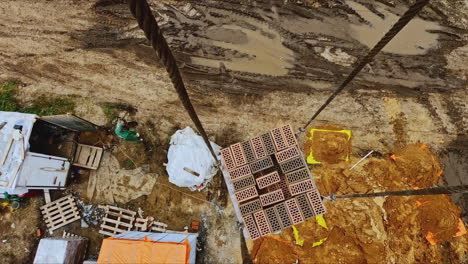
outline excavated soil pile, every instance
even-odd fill
[[[347,134],[339,132],[334,132],[333,130],[337,131],[342,130],[338,127],[330,126],[317,127],[317,129],[331,130],[329,131],[314,131],[312,135],[310,131],[306,133],[308,140],[304,144],[304,152],[306,156],[310,156],[311,151],[315,160],[321,162],[335,164],[341,161],[346,160],[350,153],[351,147],[351,143],[349,139]],[[310,139],[312,136],[312,140]]]
[[[429,235],[434,237],[435,242],[439,243],[453,240],[459,230],[458,225],[460,213],[460,209],[452,203],[449,197],[445,195],[438,196],[427,196],[418,198],[415,203],[418,208],[419,213],[418,216],[421,226],[421,230],[423,234]],[[433,210],[436,209],[437,213]]]
[[[299,232],[299,239],[304,241],[303,246],[295,245],[291,246],[285,245],[295,241],[292,229],[288,229],[279,234],[254,241],[251,253],[255,263],[294,263],[298,258],[301,263],[454,263],[465,261],[467,257],[468,240],[466,235],[455,236],[460,233],[459,226],[460,210],[446,195],[435,195],[435,196],[340,199],[332,203],[326,202],[327,212],[324,216],[329,229],[319,226],[314,218],[296,226]],[[369,158],[351,171],[348,170],[359,158],[352,157],[350,162],[343,162],[315,167],[312,171],[320,191],[324,195],[333,192],[339,194],[362,193],[390,190],[402,190],[414,188],[428,188],[439,181],[442,169],[439,158],[424,144],[413,144],[396,151],[391,157]],[[432,246],[426,238],[429,231],[438,244]],[[320,246],[312,247],[312,244],[326,238],[325,242]],[[293,258],[297,253],[297,259]]]
[[[415,188],[420,188],[429,187],[438,182],[443,172],[440,160],[437,156],[433,154],[427,145],[423,144],[413,144],[396,151],[391,157],[395,162],[396,167],[401,174],[403,180],[411,186]]]

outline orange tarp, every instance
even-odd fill
[[[165,263],[170,264],[189,264],[190,249],[190,245],[187,239],[182,243],[168,242],[156,242],[146,238],[142,240],[137,240],[114,238],[110,238],[104,239],[100,252],[97,263],[102,264],[112,263],[113,264],[127,263],[152,264],[156,263],[161,264]]]

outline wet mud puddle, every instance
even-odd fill
[[[213,21],[217,25],[221,25],[208,28],[205,33],[209,39],[201,40],[204,44],[221,48],[227,50],[234,50],[237,56],[223,60],[200,57],[191,57],[191,63],[209,67],[219,68],[221,62],[230,70],[277,76],[288,74],[288,69],[293,68],[294,52],[283,45],[281,37],[276,31],[270,30],[267,25],[251,21],[247,22],[250,27],[243,27],[236,24],[226,24],[222,25],[222,21]],[[211,19],[216,20],[213,16]]]
[[[418,55],[425,54],[428,50],[437,46],[438,34],[429,32],[432,30],[441,30],[442,28],[439,24],[416,17],[410,21],[406,27],[382,50],[384,51],[398,54],[409,55]],[[374,46],[381,38],[392,26],[406,10],[402,10],[398,15],[388,10],[386,6],[379,3],[375,9],[385,17],[383,19],[363,5],[353,1],[346,1],[346,4],[354,10],[363,18],[370,23],[370,25],[362,24],[351,24],[351,37],[370,48]]]

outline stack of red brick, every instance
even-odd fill
[[[229,188],[238,203],[245,227],[251,239],[255,239],[281,230],[309,219],[326,212],[319,193],[308,168],[291,127],[288,125],[274,129],[270,132],[241,143],[234,144],[227,148],[221,150],[223,164],[229,175],[230,183],[234,188]]]

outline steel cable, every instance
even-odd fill
[[[304,132],[305,130],[311,123],[331,102],[335,98],[356,76],[363,68],[366,64],[370,63],[377,54],[399,33],[420,11],[430,0],[418,0],[415,4],[410,7],[403,15],[392,27],[377,44],[373,47],[365,57],[357,63],[354,69],[335,91],[332,94],[325,102],[314,114],[306,124],[301,130],[300,132]]]
[[[158,25],[146,0],[127,0],[132,14],[137,19],[139,27],[144,31],[146,37],[151,43],[151,45],[156,52],[161,61],[165,67],[176,91],[185,108],[212,155],[217,164],[218,160],[200,120],[191,102],[181,75],[175,59]]]
[[[468,185],[459,185],[461,186],[438,187],[423,189],[414,190],[392,191],[387,191],[375,193],[359,194],[353,194],[341,195],[337,196],[333,194],[329,197],[325,198],[333,201],[337,199],[348,198],[362,198],[375,197],[398,196],[407,196],[430,195],[450,194],[459,193],[468,193]]]

